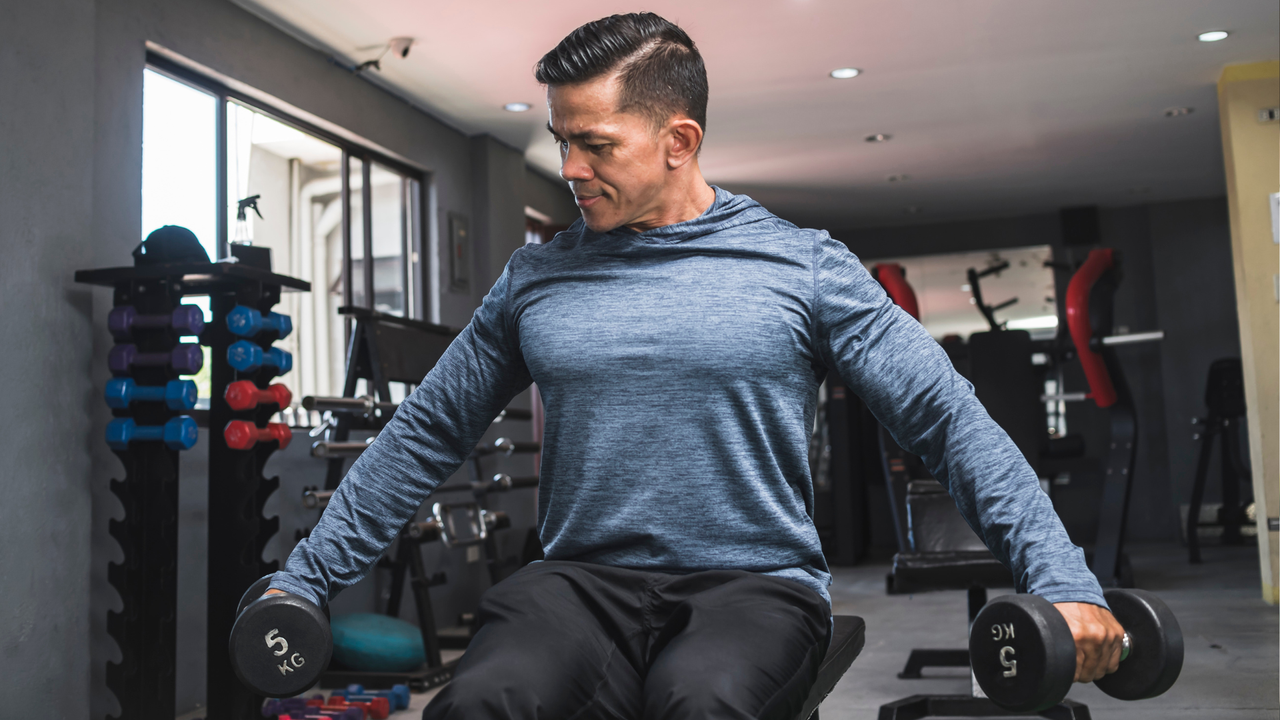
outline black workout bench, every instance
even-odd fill
[[[796,720],[818,720],[818,707],[829,694],[862,650],[865,643],[865,623],[861,618],[853,616],[835,616],[832,639],[819,669],[817,679]]]

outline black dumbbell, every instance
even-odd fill
[[[127,375],[138,367],[151,367],[170,366],[180,375],[191,375],[199,372],[203,364],[203,356],[201,348],[198,344],[179,344],[168,352],[159,352],[143,353],[133,344],[120,344],[112,347],[108,359],[109,369],[115,375]]]
[[[323,609],[306,599],[289,593],[263,595],[269,587],[273,576],[268,574],[252,585],[241,598],[229,643],[229,649],[233,670],[242,683],[259,695],[278,698],[296,695],[313,686],[327,666],[332,655],[333,645],[327,606]]]
[[[969,643],[970,660],[976,681],[990,700],[1009,711],[1035,713],[1061,703],[1073,683],[1076,669],[1076,647],[1067,621],[1052,603],[1035,595],[999,596],[984,606],[973,622]],[[1138,590],[1108,590],[1104,596],[1116,619],[1125,630],[1125,646],[1118,671],[1094,682],[1104,693],[1125,701],[1152,698],[1167,691],[1178,678],[1183,662],[1183,640],[1178,622],[1166,605],[1150,592]]]

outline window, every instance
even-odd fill
[[[276,310],[293,318],[294,333],[276,344],[294,355],[293,371],[280,378],[296,396],[341,394],[345,376],[345,355],[350,325],[337,310],[347,304],[414,318],[423,315],[419,263],[424,174],[375,151],[301,121],[160,56],[151,53],[144,86],[143,235],[164,224],[181,224],[194,231],[213,259],[227,257],[234,242],[270,247],[274,271],[309,281],[311,293],[285,293]],[[288,412],[284,418],[303,417],[302,412]],[[225,173],[225,186],[219,187],[218,174]],[[208,378],[200,389],[207,398]]]

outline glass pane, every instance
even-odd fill
[[[351,302],[353,306],[368,307],[365,290],[363,215],[363,161],[353,156],[350,160],[350,196],[351,230],[350,250],[351,254],[351,276],[350,281],[352,289]]]
[[[275,310],[293,318],[294,333],[275,344],[294,355],[293,370],[279,380],[290,387],[297,403],[305,395],[341,394],[345,370],[345,327],[336,309],[343,303],[343,261],[341,183],[341,149],[236,102],[228,103],[228,218],[231,238],[271,249],[273,271],[311,282],[311,293],[285,292]],[[247,207],[244,220],[238,220],[239,200],[256,195],[259,215]]]
[[[406,315],[405,270],[406,229],[405,224],[403,177],[398,174],[375,163],[371,169],[371,196],[374,275],[374,310],[401,316]]]
[[[144,85],[141,213],[143,238],[154,230],[165,225],[177,225],[185,227],[194,233],[212,260],[216,258],[216,116],[217,99],[212,95],[151,70],[144,70]],[[204,347],[205,359],[203,370],[193,377],[203,402],[207,402],[210,391],[210,368],[209,349]],[[208,297],[194,297],[183,301],[202,308],[208,321],[209,305]]]

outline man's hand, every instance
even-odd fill
[[[1061,612],[1070,627],[1076,646],[1076,671],[1074,681],[1078,683],[1089,683],[1116,671],[1119,665],[1123,643],[1124,630],[1108,609],[1086,603],[1056,603],[1055,607]]]

